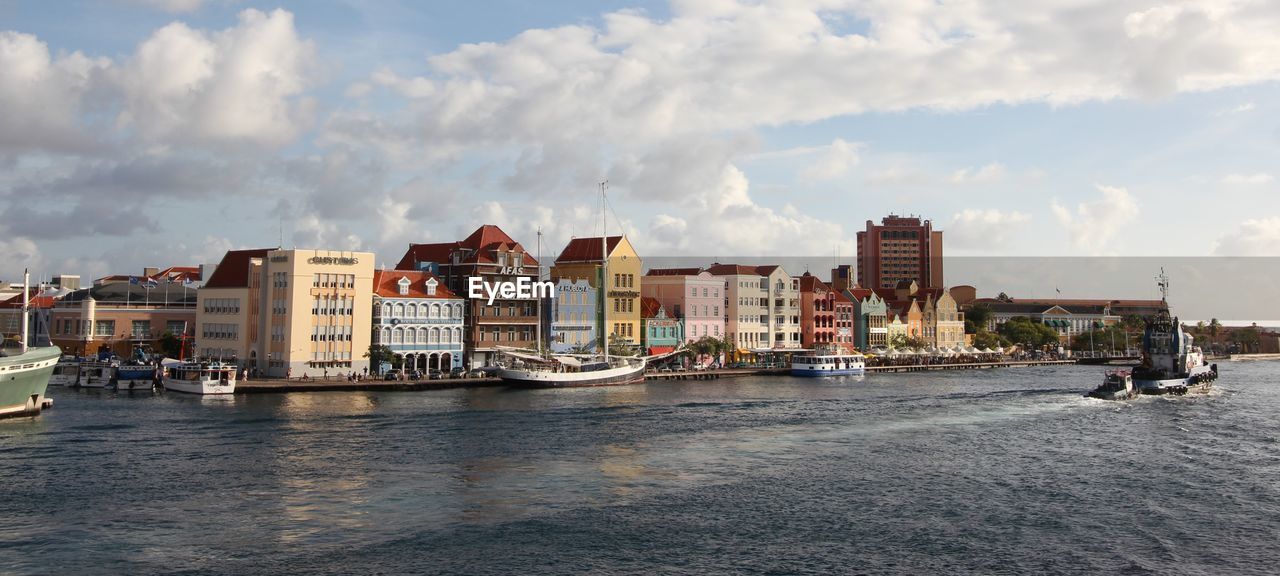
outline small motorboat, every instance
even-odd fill
[[[1135,388],[1130,370],[1113,370],[1106,373],[1103,383],[1084,396],[1106,400],[1128,400],[1137,397],[1140,392]]]

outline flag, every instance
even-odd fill
[[[1055,287],[1055,289],[1059,297],[1061,294],[1061,290],[1059,288]]]
[[[129,276],[129,283],[132,285],[137,285],[139,284],[139,280],[137,277],[133,276]]]
[[[144,288],[150,289],[155,288],[159,285],[154,278],[148,278],[144,284]]]
[[[171,284],[175,283],[175,278],[172,276],[168,276],[170,277],[166,277],[166,283]]]
[[[184,287],[184,288],[192,286],[195,282],[190,278],[184,278],[182,283]]]

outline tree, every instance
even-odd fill
[[[1241,352],[1246,353],[1257,352],[1260,339],[1258,330],[1256,326],[1253,326],[1232,330],[1228,336],[1229,340],[1239,345]]]
[[[363,356],[369,359],[370,371],[376,374],[381,373],[381,366],[385,363],[391,363],[395,360],[395,355],[392,349],[388,346],[383,345],[371,344],[368,351]]]
[[[991,319],[993,312],[990,306],[986,304],[975,304],[965,312],[965,325],[967,334],[975,334],[985,330]]]
[[[165,357],[172,358],[180,358],[182,355],[182,343],[180,339],[171,332],[167,331],[160,337],[158,344],[161,352]]]
[[[1000,292],[996,298],[997,301],[1002,302],[1011,302],[1014,300],[1004,292]]]
[[[1211,338],[1211,340],[1216,341],[1220,331],[1222,325],[1217,318],[1212,318],[1209,324],[1209,331]]]
[[[928,343],[923,340],[923,339],[903,334],[895,334],[888,342],[891,347],[898,348],[924,348],[928,347]]]
[[[978,348],[988,348],[993,350],[1011,344],[1005,338],[996,333],[983,330],[974,335],[972,345]]]
[[[1025,344],[1035,347],[1039,347],[1047,345],[1057,345],[1059,341],[1059,335],[1057,331],[1041,323],[1032,321],[1025,317],[1014,317],[1000,326],[999,334],[1011,342],[1017,344]]]

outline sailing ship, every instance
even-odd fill
[[[643,382],[646,365],[652,357],[610,355],[608,333],[608,310],[604,296],[596,299],[602,311],[599,334],[601,354],[588,356],[574,355],[555,355],[545,356],[541,354],[541,333],[539,329],[537,344],[538,348],[537,354],[511,349],[498,349],[509,359],[499,370],[497,375],[510,386],[530,388],[553,388],[622,385]],[[608,268],[607,201],[605,195],[607,183],[603,181],[600,185],[601,213],[602,222],[600,294],[607,293],[603,288],[609,277]],[[540,253],[538,279],[542,280]],[[541,316],[541,300],[539,300],[539,319]]]
[[[51,376],[62,355],[61,349],[56,346],[41,346],[33,347],[29,345],[29,273],[24,271],[23,299],[20,338],[12,349],[8,346],[9,340],[5,340],[5,346],[0,351],[0,417],[9,417],[39,414],[46,404],[51,402],[44,397]]]

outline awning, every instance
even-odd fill
[[[677,348],[674,346],[650,346],[648,354],[651,355],[664,354],[672,352]]]

